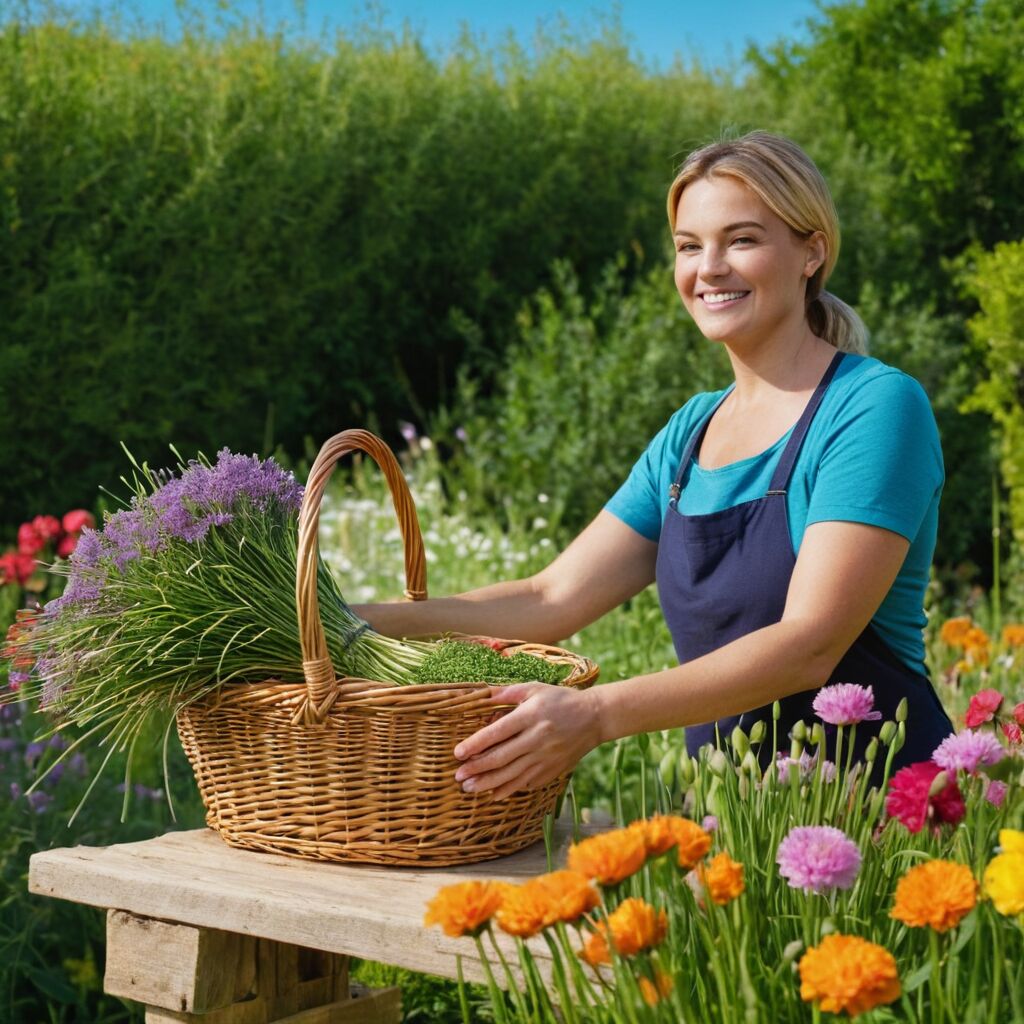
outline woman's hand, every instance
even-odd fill
[[[518,791],[538,788],[573,769],[580,759],[602,741],[599,705],[596,689],[581,690],[541,683],[526,683],[501,687],[491,692],[490,699],[497,704],[515,703],[517,707],[458,744],[453,755],[463,762],[454,776],[468,792],[493,791],[494,799],[502,799]]]

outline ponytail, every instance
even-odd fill
[[[841,351],[862,355],[866,355],[868,350],[868,333],[865,325],[855,310],[834,295],[826,291],[821,291],[807,306],[807,319],[813,333]]]

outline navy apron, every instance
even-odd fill
[[[804,438],[844,353],[837,352],[794,428],[764,496],[711,514],[684,515],[676,508],[686,470],[724,396],[699,425],[685,449],[674,484],[660,534],[656,570],[659,597],[680,664],[696,659],[738,638],[781,620],[791,577],[796,561],[787,518],[786,489]],[[882,721],[892,719],[901,699],[908,698],[907,742],[894,761],[894,767],[929,759],[936,746],[954,730],[927,677],[906,666],[869,624],[853,643],[823,686],[839,682],[871,686],[881,721],[860,723],[857,728],[854,757],[862,757],[870,738],[878,733]],[[771,760],[772,712],[771,704],[717,721],[685,727],[687,750],[694,756],[704,743],[716,744],[716,732],[724,742],[737,724],[748,732],[755,721],[766,721],[766,740],[761,747],[762,768]],[[799,719],[810,725],[819,720],[812,707],[817,688],[782,698],[778,734],[779,749],[789,751],[789,731]],[[826,725],[826,747],[833,756],[836,727]]]

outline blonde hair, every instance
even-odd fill
[[[677,208],[684,189],[692,182],[717,175],[726,175],[737,179],[753,192],[798,235],[805,238],[818,231],[825,237],[826,259],[808,280],[806,290],[806,316],[813,332],[840,350],[862,354],[867,352],[867,329],[853,308],[823,289],[837,261],[840,245],[840,233],[838,216],[828,187],[816,165],[798,145],[785,137],[762,131],[753,131],[737,139],[711,143],[690,154],[669,189],[667,203],[670,230],[674,231]]]

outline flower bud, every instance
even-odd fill
[[[741,770],[754,779],[760,779],[761,771],[757,758],[753,751],[748,749],[741,763]]]
[[[808,736],[808,732],[806,724],[803,720],[798,720],[793,726],[790,734],[792,739],[805,742]]]
[[[897,723],[902,723],[906,722],[908,713],[908,701],[906,697],[901,699],[894,716]]]
[[[897,753],[902,749],[906,741],[906,722],[900,722],[897,728],[897,732],[892,745],[892,749]]]
[[[800,939],[794,939],[785,946],[782,955],[784,964],[793,962],[804,947],[804,942]]]
[[[819,722],[813,724],[810,733],[810,740],[811,744],[817,746],[821,744],[825,741],[825,734],[823,725]]]
[[[669,750],[661,759],[659,766],[659,775],[666,786],[671,787],[675,778],[676,756],[674,751]]]
[[[750,731],[749,738],[750,744],[755,745],[761,743],[765,736],[767,729],[766,723],[763,719],[759,719],[753,725]]]
[[[636,735],[636,742],[642,755],[646,755],[650,745],[650,738],[648,734],[643,732]]]
[[[692,786],[696,779],[697,771],[697,763],[684,749],[681,753],[679,759],[679,764],[680,776],[683,783],[687,787]]]
[[[779,701],[775,700],[772,706],[772,715],[773,721],[778,722],[781,717],[781,705]]]
[[[949,782],[948,774],[946,770],[941,770],[934,778],[929,789],[929,799],[935,798],[945,789]]]
[[[877,737],[873,737],[867,746],[865,753],[865,761],[872,762],[876,759],[879,747],[879,742]]]
[[[831,918],[826,918],[822,921],[820,933],[822,937],[835,933],[837,931],[835,923],[833,922]]]
[[[749,751],[750,746],[748,736],[741,727],[737,725],[732,731],[730,739],[733,749],[738,757],[742,759]]]
[[[895,722],[891,721],[885,721],[881,727],[878,737],[883,745],[887,747],[890,745],[895,735],[897,727]]]
[[[729,761],[723,751],[719,749],[715,749],[712,753],[708,761],[711,772],[721,778],[725,777],[730,766]]]

